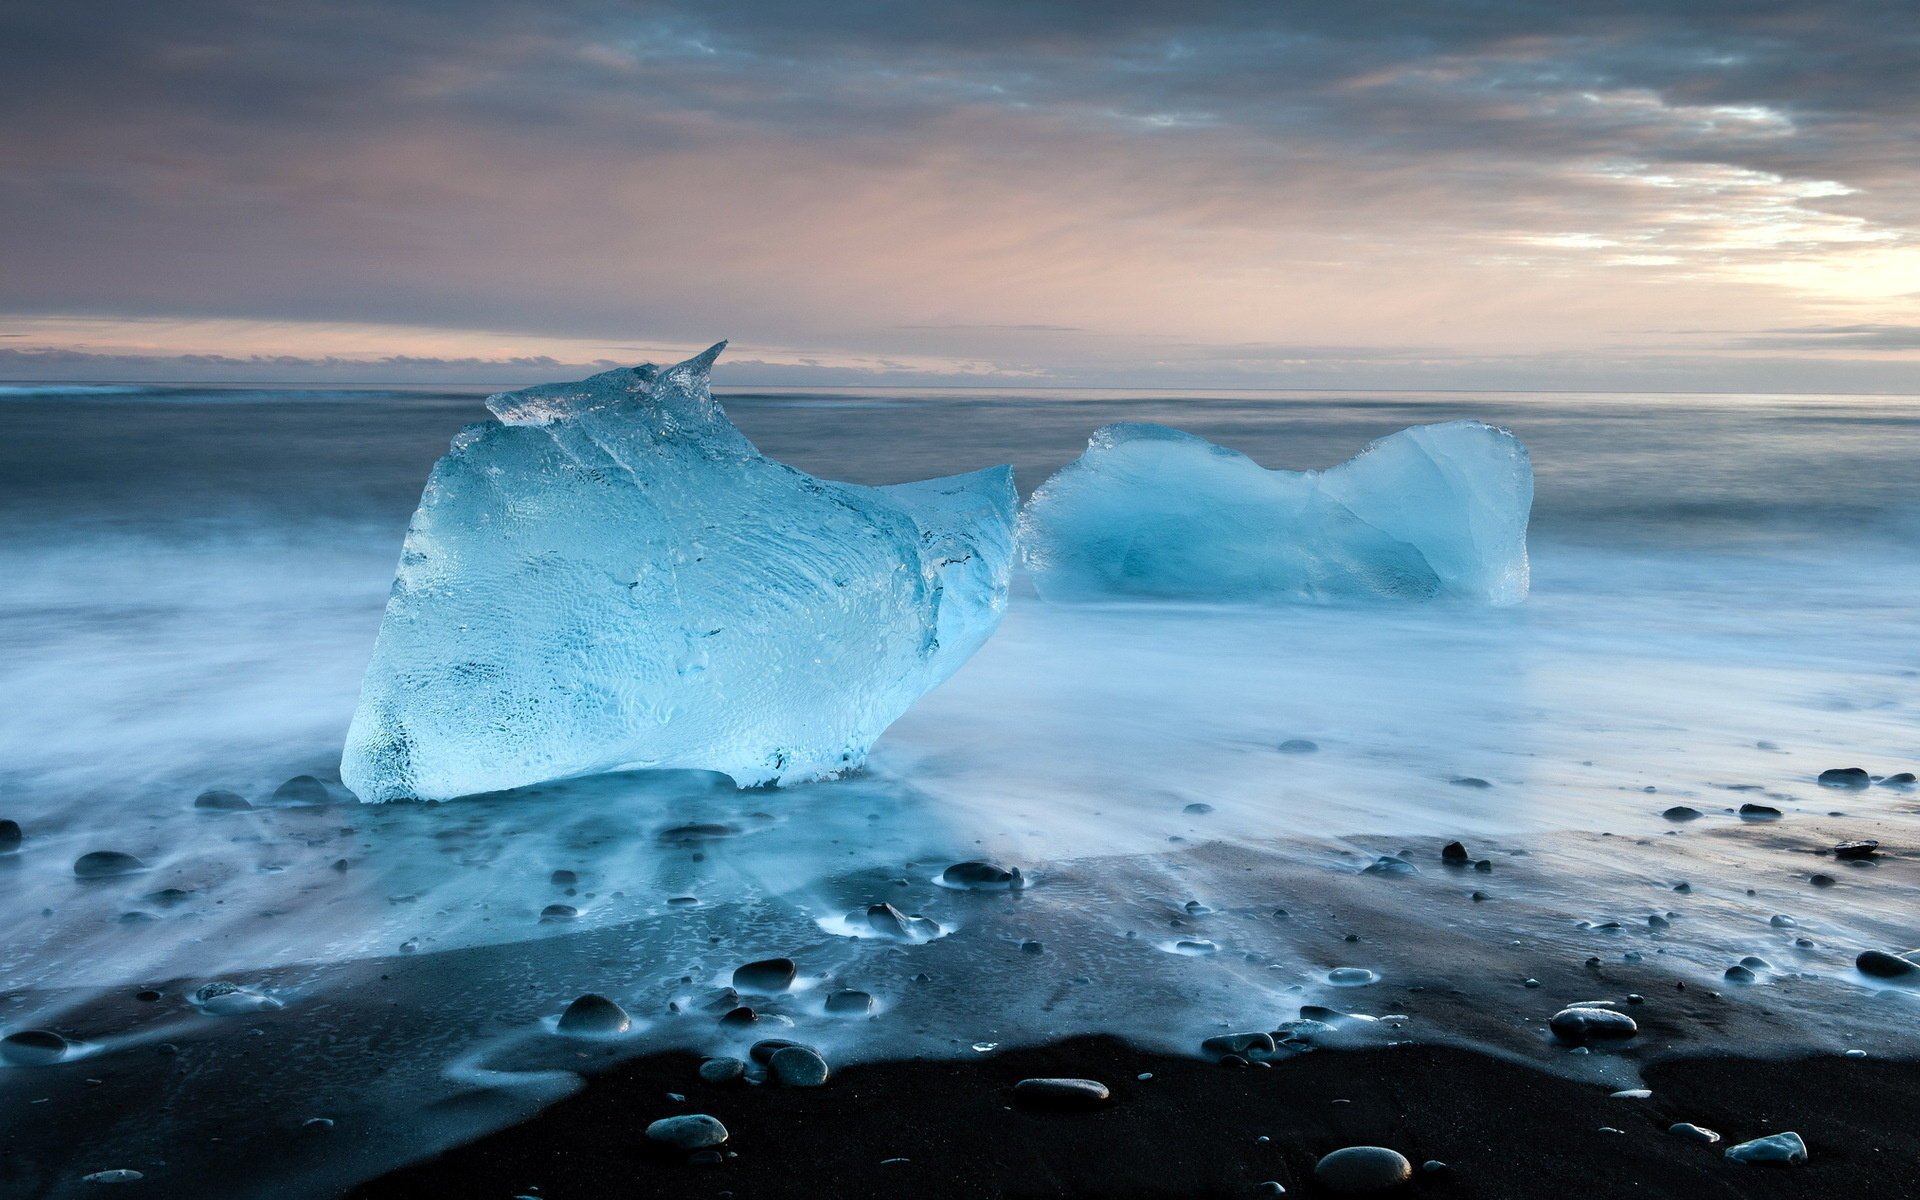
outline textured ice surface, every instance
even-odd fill
[[[1152,424],[1114,424],[1096,431],[1084,455],[1051,477],[1034,493],[1021,517],[1021,552],[1042,597],[1067,600],[1115,594],[1216,599],[1460,596],[1497,605],[1525,599],[1530,578],[1525,538],[1533,491],[1528,451],[1510,432],[1478,422],[1458,421],[1413,427],[1374,442],[1353,459],[1327,471],[1266,470],[1244,455],[1190,434]]]
[[[413,519],[343,756],[342,780],[363,799],[444,798],[633,767],[723,771],[741,785],[825,777],[862,763],[871,743],[923,693],[951,674],[995,629],[1005,605],[1016,501],[1009,467],[879,489],[821,480],[762,456],[728,420],[708,388],[719,347],[666,369],[648,365],[492,397],[487,404],[499,421],[465,428],[433,471]]]

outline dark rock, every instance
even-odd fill
[[[694,844],[733,836],[739,832],[734,826],[722,823],[690,823],[665,828],[656,836],[660,842],[670,845]]]
[[[312,1117],[302,1123],[302,1129],[310,1135],[318,1135],[330,1132],[336,1124],[332,1119],[321,1117]]]
[[[1824,888],[1835,886],[1836,880],[1832,876],[1822,873],[1811,874],[1809,881],[1812,886]]]
[[[1678,822],[1689,822],[1700,818],[1704,815],[1698,810],[1688,806],[1681,805],[1671,807],[1663,811],[1662,816],[1669,821]]]
[[[571,870],[557,869],[550,874],[550,883],[556,886],[571,886],[577,884],[578,880],[577,873]]]
[[[1918,780],[1914,772],[1900,772],[1889,776],[1879,781],[1881,786],[1902,787],[1912,787]]]
[[[244,797],[232,791],[220,789],[213,789],[201,792],[194,801],[195,809],[218,811],[244,811],[252,809],[251,803]]]
[[[21,828],[16,821],[9,819],[0,819],[0,854],[10,854],[18,851],[22,843],[23,837]]]
[[[739,993],[731,987],[723,987],[708,994],[700,1003],[702,1010],[711,1013],[725,1013],[739,1006]]]
[[[1405,1157],[1390,1149],[1374,1146],[1354,1146],[1335,1151],[1321,1158],[1314,1168],[1314,1179],[1322,1187],[1334,1193],[1359,1195],[1380,1193],[1403,1186],[1412,1180],[1412,1165]]]
[[[746,1064],[739,1059],[728,1057],[720,1057],[706,1060],[701,1063],[698,1069],[699,1078],[708,1085],[722,1086],[739,1083],[745,1078]]]
[[[29,1066],[48,1065],[61,1061],[70,1046],[64,1037],[51,1031],[30,1029],[16,1032],[0,1040],[0,1059],[16,1065]]]
[[[571,1003],[558,1020],[557,1027],[560,1033],[583,1036],[611,1036],[625,1033],[630,1029],[631,1021],[625,1010],[615,1002],[601,995],[588,993],[580,996]]]
[[[791,1045],[777,1049],[767,1061],[770,1077],[781,1086],[793,1088],[810,1088],[824,1086],[831,1073],[825,1059],[811,1048],[799,1045]]]
[[[1462,842],[1454,841],[1445,845],[1441,851],[1442,861],[1451,865],[1466,865],[1470,860],[1470,855]]]
[[[1196,802],[1185,805],[1182,811],[1187,814],[1196,815],[1204,815],[1215,811],[1213,806],[1203,802]]]
[[[721,1024],[732,1026],[742,1026],[756,1024],[759,1019],[758,1013],[750,1007],[744,1006],[739,1006],[728,1011],[719,1018]]]
[[[1550,1019],[1550,1029],[1557,1038],[1566,1043],[1577,1045],[1598,1041],[1624,1040],[1637,1034],[1637,1023],[1630,1017],[1613,1009],[1585,1006],[1575,1006],[1561,1010]]]
[[[1277,748],[1279,752],[1289,754],[1303,754],[1316,752],[1319,748],[1316,742],[1306,739],[1289,739],[1280,743]]]
[[[995,864],[978,861],[966,861],[951,865],[942,872],[941,881],[948,886],[968,890],[1009,890],[1024,887],[1024,882],[1019,868],[1005,868]]]
[[[774,1054],[783,1049],[795,1047],[811,1049],[803,1043],[783,1038],[766,1038],[753,1043],[749,1049],[749,1058],[756,1064],[764,1066],[769,1064]]]
[[[1865,839],[1840,843],[1832,849],[1836,858],[1842,860],[1867,860],[1875,856],[1880,846],[1877,840]]]
[[[1876,978],[1913,980],[1920,981],[1920,962],[1913,961],[1920,956],[1920,951],[1911,952],[1903,956],[1876,950],[1866,950],[1856,957],[1856,967],[1863,973]]]
[[[1380,856],[1373,863],[1363,869],[1362,873],[1373,875],[1407,876],[1419,873],[1413,864],[1395,856]]]
[[[843,990],[831,993],[826,999],[825,1010],[828,1014],[847,1016],[867,1015],[872,1012],[874,1005],[873,997],[865,991],[853,990]]]
[[[1474,869],[1480,873],[1491,873],[1493,869],[1493,865],[1490,859],[1481,859],[1474,863]]]
[[[1019,1081],[1014,1088],[1014,1100],[1024,1107],[1057,1111],[1084,1111],[1104,1107],[1111,1097],[1107,1086],[1095,1080],[1064,1078],[1031,1078]]]
[[[552,904],[543,908],[540,914],[540,921],[545,922],[553,922],[570,921],[578,918],[579,912],[574,906],[565,904]]]
[[[690,1114],[657,1120],[646,1126],[645,1135],[651,1141],[683,1151],[698,1151],[724,1144],[728,1138],[728,1131],[719,1120],[705,1114]]]
[[[776,993],[785,991],[792,983],[796,974],[796,966],[792,959],[782,957],[755,961],[742,965],[733,972],[731,985],[743,992]]]
[[[1751,820],[1768,821],[1780,819],[1782,815],[1781,810],[1770,806],[1751,803],[1743,803],[1738,810],[1738,815],[1743,819]]]
[[[1480,789],[1485,789],[1493,786],[1489,781],[1482,778],[1470,776],[1466,777],[1456,777],[1449,780],[1452,785]]]
[[[1218,1057],[1230,1054],[1246,1056],[1252,1053],[1270,1054],[1275,1051],[1276,1045],[1271,1034],[1261,1031],[1216,1035],[1205,1039],[1201,1044],[1201,1051],[1209,1056]]]
[[[1735,983],[1753,983],[1757,978],[1753,970],[1745,966],[1737,964],[1727,968],[1723,974],[1723,978],[1728,982]]]
[[[133,855],[115,851],[94,851],[84,855],[75,861],[73,871],[77,878],[106,878],[134,873],[146,870],[146,864]]]
[[[1715,1144],[1721,1140],[1721,1135],[1714,1131],[1691,1123],[1676,1123],[1668,1128],[1669,1134],[1702,1144]]]
[[[1872,781],[1867,771],[1859,767],[1846,767],[1823,770],[1818,777],[1818,783],[1824,786],[1847,788],[1865,788]]]
[[[326,784],[315,776],[303,774],[290,778],[276,788],[271,797],[271,803],[276,805],[304,807],[323,806],[332,804],[332,795]]]

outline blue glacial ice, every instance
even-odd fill
[[[1325,471],[1267,470],[1240,453],[1174,429],[1148,424],[1114,424],[1096,431],[1083,455],[1048,479],[1032,496],[1020,519],[1021,554],[1043,599],[1067,601],[1117,595],[1215,600],[1333,599],[1366,596],[1421,598],[1449,596],[1498,605],[1519,603],[1530,586],[1526,534],[1534,488],[1527,449],[1510,432],[1472,420],[1414,427],[1376,441],[1348,462]]]
[[[679,365],[636,367],[495,396],[487,404],[498,420],[465,428],[433,470],[411,525],[345,748],[340,776],[362,800],[442,799],[589,774],[642,767],[722,771],[743,786],[824,778],[860,765],[873,741],[921,695],[954,672],[996,629],[1005,606],[1017,500],[1009,467],[882,488],[823,481],[761,455],[711,397],[708,370],[725,343]]]

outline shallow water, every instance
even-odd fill
[[[13,701],[0,738],[0,812],[27,830],[22,853],[0,858],[0,1024],[63,1029],[98,1052],[68,1068],[0,1068],[0,1104],[27,1104],[76,1070],[100,1074],[165,1040],[210,1057],[244,1035],[298,1058],[298,1077],[241,1085],[209,1066],[202,1103],[106,1129],[88,1153],[175,1162],[208,1120],[260,1157],[259,1180],[322,1188],[514,1115],[567,1089],[580,1051],[548,1029],[574,994],[605,991],[640,1018],[619,1054],[678,1044],[719,1051],[780,1031],[727,1032],[697,1006],[742,961],[783,953],[800,961],[802,987],[766,1004],[835,1059],[946,1052],[1101,1030],[1187,1051],[1221,1027],[1269,1028],[1305,1002],[1407,1017],[1379,1035],[1461,1040],[1571,1071],[1632,1075],[1620,1056],[1573,1057],[1540,1036],[1559,1003],[1688,985],[1725,1007],[1662,1029],[1666,1044],[1758,1050],[1852,1046],[1911,1054],[1911,1000],[1853,972],[1856,951],[1920,943],[1920,791],[1818,787],[1821,768],[1858,764],[1879,775],[1920,767],[1919,401],[1868,397],[834,392],[722,396],[765,452],[822,475],[878,484],[1012,461],[1028,491],[1109,420],[1160,420],[1227,443],[1274,467],[1326,466],[1404,425],[1470,415],[1514,428],[1538,471],[1533,596],[1523,607],[1042,605],[1018,585],[1004,628],[973,661],[890,730],[859,777],[782,791],[749,791],[691,772],[582,781],[435,806],[273,805],[278,782],[334,767],[405,523],[427,469],[460,424],[484,417],[478,391],[165,390],[0,395],[11,433],[0,447],[0,692]],[[284,1158],[282,1112],[312,1108],[369,1133],[331,1162]],[[947,935],[920,945],[848,937],[847,914],[881,899],[940,921]],[[947,862],[984,856],[1023,867],[1033,883],[1018,894],[960,894],[933,883]],[[209,978],[255,984],[286,1007],[257,1017],[205,1017],[183,998]],[[150,869],[114,880],[76,881],[73,859],[100,848],[137,854]],[[1812,853],[1846,837],[1878,837],[1892,855],[1851,870]],[[874,1020],[827,1018],[824,996],[846,986],[874,993]],[[391,1113],[474,1093],[496,1098],[381,1132]],[[197,812],[192,797],[209,786],[245,793],[253,812]],[[1437,847],[1459,837],[1492,872],[1443,868]],[[1374,856],[1406,849],[1418,875],[1361,875]],[[382,1036],[354,1057],[313,1049],[378,1027]],[[1770,964],[1740,989],[1720,974],[1746,954]],[[1340,965],[1375,971],[1376,984],[1340,989],[1326,975]],[[1731,811],[1749,800],[1785,810],[1779,822],[1744,822]],[[1681,826],[1658,815],[1678,803],[1707,814]],[[374,1014],[372,979],[395,990]]]

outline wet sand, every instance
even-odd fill
[[[634,1060],[593,1079],[584,1091],[523,1123],[357,1188],[353,1200],[510,1196],[864,1197],[1255,1196],[1262,1181],[1278,1181],[1290,1195],[1322,1195],[1310,1178],[1318,1157],[1345,1145],[1372,1144],[1397,1149],[1416,1165],[1411,1193],[1469,1197],[1920,1196],[1920,1064],[1882,1060],[1675,1058],[1645,1071],[1650,1099],[1612,1099],[1608,1087],[1579,1083],[1485,1054],[1429,1045],[1312,1053],[1262,1069],[1234,1069],[1142,1051],[1112,1038],[1082,1038],[975,1059],[878,1063],[847,1068],[821,1089],[701,1084],[693,1055],[669,1054]],[[641,1131],[654,1119],[697,1111],[726,1123],[734,1157],[704,1167],[651,1151]],[[1014,1106],[1012,1086],[1025,1076],[1095,1077],[1114,1088],[1110,1106],[1092,1112],[1033,1112]],[[1747,1166],[1724,1159],[1726,1145],[1787,1129],[1802,1134],[1811,1160],[1798,1167]],[[1682,1120],[1716,1130],[1726,1141],[1707,1147],[1666,1132]],[[1449,1165],[1443,1178],[1418,1173],[1430,1158]]]

